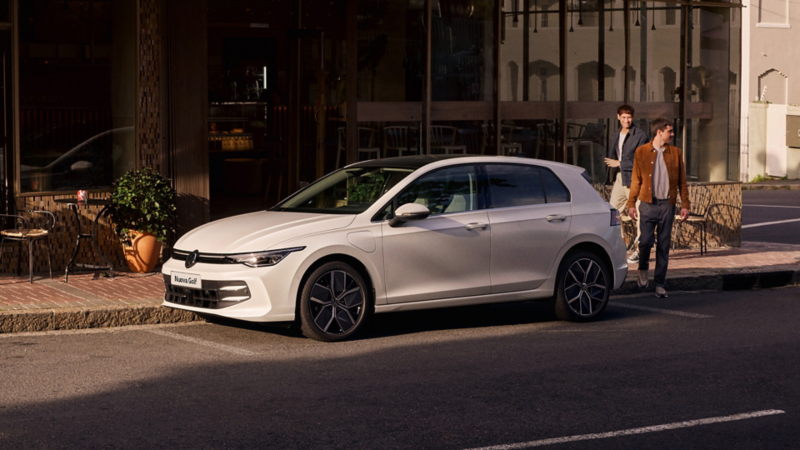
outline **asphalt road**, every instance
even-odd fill
[[[763,291],[674,294],[668,299],[617,297],[599,322],[578,324],[559,322],[542,303],[518,303],[376,316],[359,340],[328,345],[298,337],[289,330],[207,324],[124,328],[42,334],[0,335],[0,448],[144,448],[465,449],[480,447],[578,449],[797,449],[800,390],[796,371],[800,364],[800,288]],[[637,434],[585,435],[643,428]],[[566,442],[541,441],[568,437]]]
[[[742,236],[744,241],[754,241],[793,244],[800,244],[800,190],[743,190],[743,199],[742,222],[743,225]],[[754,225],[789,220],[797,221],[759,226]]]

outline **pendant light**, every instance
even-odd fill
[[[651,30],[654,31],[656,30],[655,23],[655,5],[653,1],[652,18],[652,23]]]
[[[613,11],[614,13],[613,6],[613,0],[611,0],[610,8],[609,13],[610,23],[609,32],[613,32]]]
[[[581,26],[583,25],[582,16],[582,6],[583,0],[578,0],[579,4],[579,18],[578,25]]]
[[[538,29],[537,28],[538,24],[537,11],[537,0],[534,0],[534,29],[533,31],[534,33],[538,33]]]
[[[639,15],[639,14],[636,14],[636,19],[635,26],[639,27],[640,26]],[[637,1],[637,8],[634,9],[639,9],[638,6],[639,6]],[[636,12],[638,13],[638,11]]]
[[[574,12],[572,9],[570,12],[570,27],[569,32],[574,32],[573,22],[574,18]]]

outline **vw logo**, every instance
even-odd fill
[[[194,251],[189,253],[186,258],[185,263],[185,268],[189,268],[193,266],[197,263],[199,256],[199,252],[200,251],[196,250]]]

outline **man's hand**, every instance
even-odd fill
[[[681,221],[682,222],[683,222],[688,219],[689,214],[689,210],[684,208],[682,208],[680,213]]]
[[[635,207],[631,207],[633,208],[629,208],[628,212],[628,216],[632,218],[634,220],[638,220],[637,213],[637,211]]]
[[[605,158],[605,164],[609,167],[615,168],[620,166],[620,161],[615,159]]]

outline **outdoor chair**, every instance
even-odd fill
[[[21,273],[20,266],[22,258],[22,242],[28,243],[28,258],[30,283],[33,283],[33,244],[38,241],[43,241],[47,249],[48,265],[50,278],[52,279],[51,252],[50,248],[49,235],[56,223],[56,218],[50,211],[21,210],[14,214],[0,214],[0,221],[2,221],[2,230],[0,230],[0,261],[2,261],[4,245],[6,240],[19,242],[20,254],[18,261],[17,276]]]
[[[485,145],[484,130],[480,129],[459,129],[458,132],[460,141],[466,146],[466,154],[484,154],[485,150]]]
[[[383,145],[385,158],[389,156],[389,151],[397,151],[398,155],[403,157],[404,153],[414,154],[418,154],[418,141],[416,138],[416,128],[404,126],[389,126],[383,128],[384,134],[384,138]]]
[[[458,145],[455,143],[458,132],[457,128],[449,126],[434,125],[430,127],[431,142],[430,147],[431,154],[435,150],[440,150],[447,154],[461,153],[466,155],[467,149],[467,145]]]
[[[375,130],[365,127],[358,127],[358,147],[359,161],[363,153],[368,155],[374,153],[376,159],[380,159],[381,157],[380,147],[374,147],[374,142]],[[341,126],[338,130],[338,138],[336,164],[336,169],[340,168],[341,155],[346,153],[346,128]]]
[[[705,185],[698,183],[690,183],[688,186],[691,202],[689,216],[685,222],[680,222],[680,201],[676,209],[675,222],[677,226],[677,236],[682,239],[683,238],[682,229],[682,225],[688,225],[699,228],[700,233],[699,237],[700,241],[700,255],[707,253],[707,241],[706,226],[712,198],[710,189]],[[674,246],[677,239],[673,239],[673,246]]]

